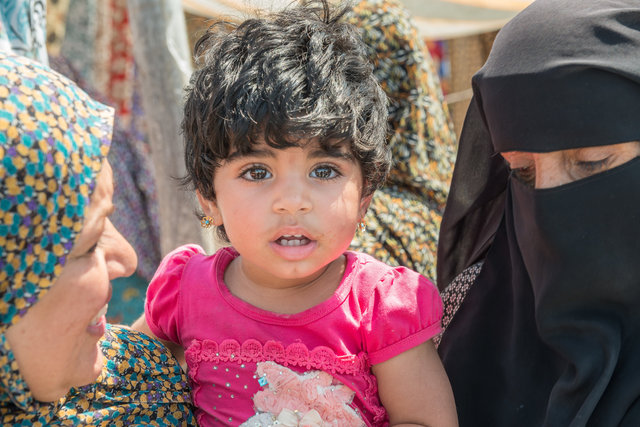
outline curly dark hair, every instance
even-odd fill
[[[271,147],[282,149],[300,145],[309,140],[318,140],[325,150],[346,142],[363,171],[363,197],[370,195],[384,182],[390,167],[391,160],[387,143],[387,99],[372,73],[373,68],[367,57],[366,48],[356,28],[342,19],[349,7],[332,11],[326,0],[311,1],[260,17],[248,19],[239,24],[223,21],[214,23],[196,43],[194,51],[197,66],[186,89],[182,129],[185,145],[186,174],[182,183],[199,191],[205,199],[216,200],[213,179],[216,169],[234,150],[246,155],[262,138]],[[226,236],[222,227],[218,232],[225,241]]]

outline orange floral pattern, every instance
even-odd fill
[[[432,59],[411,21],[409,13],[398,0],[363,0],[355,6],[349,20],[361,29],[361,33],[370,50],[370,56],[375,68],[374,72],[390,100],[390,142],[394,163],[386,184],[382,189],[376,192],[365,219],[367,231],[357,234],[352,243],[352,249],[367,253],[391,265],[408,267],[435,280],[436,247],[440,223],[447,197],[455,155],[456,138]]]

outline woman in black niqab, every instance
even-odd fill
[[[640,144],[640,34],[640,2],[636,0],[537,0],[500,31],[486,65],[473,77],[474,96],[463,130],[450,194],[441,229],[438,258],[438,284],[443,288],[465,269],[482,260],[482,268],[444,334],[439,349],[455,395],[461,426],[584,426],[640,426],[640,158],[636,157],[605,171],[548,188],[531,187],[497,154],[512,152],[545,153],[625,143]]]

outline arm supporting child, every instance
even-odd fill
[[[151,330],[147,323],[146,318],[144,313],[131,325],[131,329],[144,333],[158,340],[164,344],[171,352],[178,361],[181,367],[186,371],[186,364],[184,352],[184,348],[180,345],[176,343],[158,338]]]
[[[377,379],[379,395],[382,403],[389,414],[390,425],[395,427],[404,426],[457,426],[457,417],[453,397],[447,376],[432,341],[427,341],[379,364],[374,365],[372,369]]]

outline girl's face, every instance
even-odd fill
[[[348,247],[354,235],[358,223],[364,214],[372,197],[362,198],[363,180],[360,166],[345,144],[330,153],[322,150],[316,141],[311,141],[299,147],[275,149],[262,142],[248,155],[231,156],[217,169],[214,179],[215,201],[207,201],[197,194],[205,212],[213,218],[216,226],[223,225],[231,243],[241,256],[242,271],[247,278],[260,285],[274,288],[303,285],[316,279],[327,265],[338,258]]]
[[[112,213],[113,178],[110,166],[105,159],[89,204],[82,229],[60,275],[46,294],[28,310],[25,316],[7,330],[6,335],[17,360],[21,374],[29,386],[34,398],[41,401],[53,401],[67,393],[70,387],[83,385],[94,381],[99,375],[103,362],[98,340],[104,335],[106,306],[111,296],[110,280],[132,274],[137,264],[137,257],[132,247],[117,231],[107,217]]]
[[[550,188],[576,181],[621,165],[640,155],[640,141],[608,145],[562,150],[545,153],[517,152],[507,152],[501,153],[518,179],[537,189]]]

